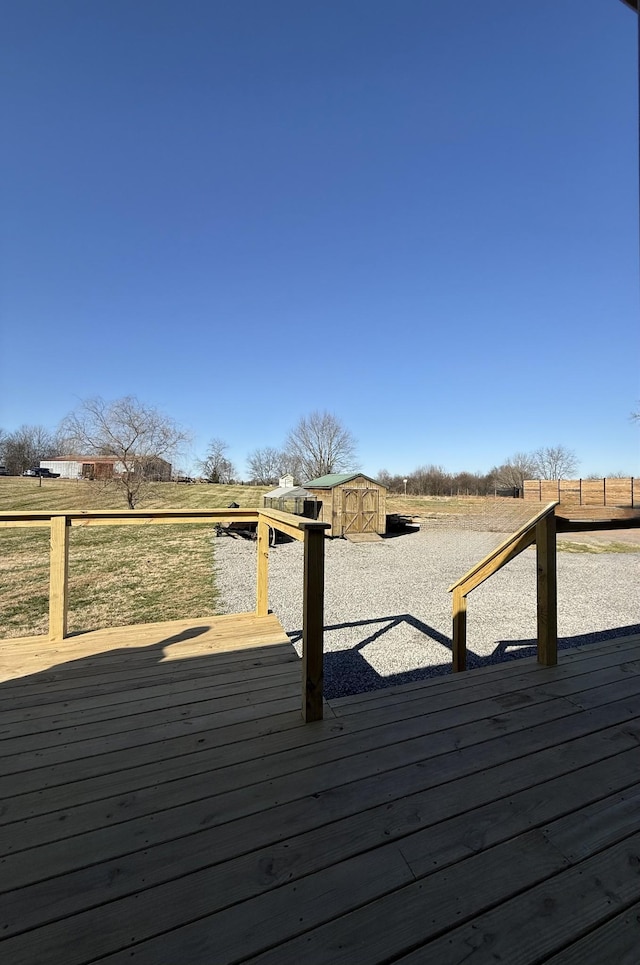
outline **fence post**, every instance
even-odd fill
[[[259,514],[257,528],[257,575],[256,612],[257,616],[266,616],[268,613],[268,570],[269,548],[269,525]]]
[[[50,523],[50,583],[49,606],[49,641],[58,642],[64,640],[67,634],[68,576],[69,533],[70,523],[66,516],[52,516]]]
[[[467,601],[459,587],[453,590],[453,664],[452,668],[453,672],[457,672],[466,670],[466,634],[467,612]]]
[[[538,662],[545,665],[557,665],[557,580],[556,557],[556,526],[555,513],[551,512],[536,524],[537,579],[537,644]]]
[[[323,719],[323,640],[324,618],[324,544],[325,538],[323,529],[305,529],[304,538],[303,622],[302,661],[302,713],[304,720],[308,722]]]

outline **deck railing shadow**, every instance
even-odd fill
[[[203,624],[157,640],[157,641],[133,647],[112,647],[99,652],[88,654],[72,659],[55,661],[47,668],[25,673],[0,682],[0,688],[4,695],[13,688],[18,693],[30,685],[43,686],[43,697],[47,687],[54,682],[58,684],[68,682],[94,674],[109,684],[109,673],[117,673],[128,666],[162,667],[162,675],[172,673],[175,667],[165,660],[167,647],[196,638],[210,630],[210,624]],[[81,631],[68,636],[70,643],[76,641],[84,635]],[[135,674],[127,685],[129,689],[136,689]],[[194,662],[198,660],[207,661],[210,655],[194,658]],[[10,637],[6,642],[12,644]],[[196,669],[192,664],[190,669]]]
[[[60,784],[72,784],[75,804],[94,797],[88,786],[95,782],[108,789],[109,775],[124,769],[130,776],[130,788],[145,787],[145,771],[154,772],[148,783],[157,781],[157,761],[171,762],[172,779],[209,772],[219,759],[228,762],[233,753],[228,747],[243,737],[238,746],[244,748],[278,731],[293,731],[306,726],[299,713],[299,659],[291,648],[257,646],[233,652],[198,652],[198,638],[212,629],[207,623],[170,636],[161,636],[141,646],[116,647],[68,659],[59,651],[50,665],[0,681],[2,764],[0,783],[3,822],[22,819],[22,795]],[[180,654],[180,645],[187,643],[187,652]]]
[[[604,630],[558,638],[557,648],[560,652],[594,644],[595,645],[613,640],[617,637],[631,636],[640,633],[640,624],[633,624],[620,627],[614,627]],[[522,640],[500,640],[491,655],[490,662],[492,663],[537,656],[537,640],[531,638]],[[485,659],[474,654],[469,654],[468,666],[470,669],[475,667],[484,665]]]
[[[329,699],[393,687],[449,675],[453,672],[451,662],[430,664],[393,674],[380,674],[367,660],[362,651],[366,645],[380,639],[387,632],[405,622],[424,632],[427,637],[451,649],[452,641],[436,630],[407,614],[402,614],[395,617],[386,617],[375,620],[341,624],[325,629],[344,629],[382,622],[385,626],[348,649],[326,652],[324,660],[324,681],[325,697]],[[500,640],[490,654],[480,655],[472,652],[468,654],[467,669],[472,670],[538,656],[537,639],[520,639]],[[595,632],[559,638],[558,649],[564,651],[609,642],[618,637],[625,637],[640,633],[640,623]]]
[[[451,648],[451,638],[446,636],[439,631],[420,620],[411,614],[403,613],[402,614],[373,617],[368,619],[325,625],[325,633],[359,627],[367,628],[376,626],[380,628],[368,634],[352,648],[357,650],[379,639],[392,630],[404,623],[408,624],[423,633],[428,637],[436,642]],[[297,629],[287,634],[293,643],[299,643],[302,639],[302,629]]]
[[[386,678],[378,674],[360,652],[367,646],[384,638],[386,634],[405,624],[417,630],[430,640],[442,645],[451,651],[452,641],[439,631],[410,614],[403,613],[325,626],[325,634],[337,631],[358,628],[363,628],[365,635],[354,645],[344,650],[324,652],[324,693],[327,698],[388,686],[385,682]],[[293,644],[298,643],[302,640],[302,631],[298,629],[288,634]],[[449,661],[443,668],[443,672],[450,672],[451,665]]]

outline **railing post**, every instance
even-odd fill
[[[63,640],[67,634],[68,574],[69,530],[69,522],[66,516],[52,516],[50,524],[50,583],[49,606],[49,641],[56,642]]]
[[[268,569],[269,547],[269,524],[259,515],[257,527],[257,595],[256,612],[257,616],[264,616],[268,614]]]
[[[467,601],[460,588],[456,588],[453,592],[453,672],[463,671],[466,670],[466,635],[467,613]]]
[[[545,516],[536,526],[537,578],[537,642],[538,662],[545,665],[557,665],[557,580],[556,557],[556,521],[554,511]]]
[[[323,640],[324,618],[324,531],[320,529],[305,529],[304,538],[303,618],[302,665],[302,713],[304,720],[308,722],[323,719]]]

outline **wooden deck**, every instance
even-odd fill
[[[217,965],[248,961],[262,965],[339,965],[485,963],[576,965],[638,965],[640,950],[640,636],[562,654],[557,668],[523,661],[331,702],[322,721],[304,725],[300,713],[300,663],[275,618],[247,616],[80,635],[53,646],[40,638],[0,643],[0,854],[0,954],[6,963]]]

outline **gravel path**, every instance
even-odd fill
[[[450,529],[427,530],[385,538],[382,542],[353,544],[343,540],[326,540],[325,619],[325,695],[330,698],[451,672],[451,597],[446,588],[505,538],[505,534]],[[558,554],[558,629],[561,648],[640,631],[640,546],[638,554]],[[535,654],[536,630],[535,549],[531,547],[468,596],[467,646],[469,667]],[[242,612],[255,608],[256,543],[227,537],[214,540],[216,581],[221,595],[220,612]],[[300,653],[303,547],[298,541],[272,546],[269,558],[269,603]]]

